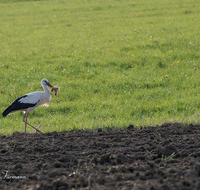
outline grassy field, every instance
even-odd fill
[[[200,62],[199,32],[200,28],[199,20],[200,16],[200,0],[144,0],[140,1],[132,0],[104,0],[100,1],[90,0],[58,0],[40,1],[0,0],[0,104],[0,113],[15,99],[19,96],[34,91],[43,90],[40,84],[41,78],[46,78],[54,85],[60,86],[61,90],[57,97],[53,96],[49,107],[40,107],[30,113],[29,122],[44,132],[78,129],[93,129],[111,127],[122,128],[131,124],[138,126],[156,125],[166,121],[190,123],[199,123],[200,91],[200,78],[199,74]],[[17,112],[4,118],[0,115],[0,134],[10,134],[17,131],[24,132],[23,113]],[[28,132],[34,131],[28,127]]]

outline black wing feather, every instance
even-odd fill
[[[30,107],[34,107],[38,102],[34,104],[28,103],[20,103],[19,100],[26,97],[28,95],[23,95],[25,96],[22,96],[18,98],[14,101],[13,102],[2,114],[3,117],[7,116],[8,114],[15,111],[22,110],[26,109]]]

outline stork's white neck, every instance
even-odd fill
[[[50,94],[49,88],[47,87],[48,86],[42,83],[41,84],[46,94]]]

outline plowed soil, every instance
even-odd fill
[[[115,189],[154,190],[196,190],[200,189],[200,125],[191,125],[186,126],[176,123],[165,123],[160,126],[140,128],[136,128],[132,125],[122,130],[109,130],[87,131],[83,130],[79,131],[72,131],[56,132],[41,134],[28,134],[28,140],[24,140],[24,134],[18,133],[8,136],[0,136],[0,170],[1,174],[0,185],[0,189],[26,189],[49,190],[80,189],[95,189],[102,190]]]

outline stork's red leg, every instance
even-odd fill
[[[39,132],[42,133],[40,130],[31,125],[32,124],[26,123],[37,131],[35,132]]]
[[[38,132],[42,133],[40,130],[31,125],[32,124],[27,123],[27,120],[29,113],[25,113],[23,120],[24,123],[25,121],[25,138],[27,138],[26,135],[26,126],[27,124],[36,130],[36,132]]]
[[[25,123],[25,134],[24,138],[27,140],[26,128],[27,122],[26,123],[27,119],[27,113],[26,111],[23,118],[23,122]]]
[[[28,123],[27,122],[28,114],[30,113],[27,113],[26,122],[27,124],[36,130],[36,132],[38,132],[43,133],[41,131],[30,124]]]

